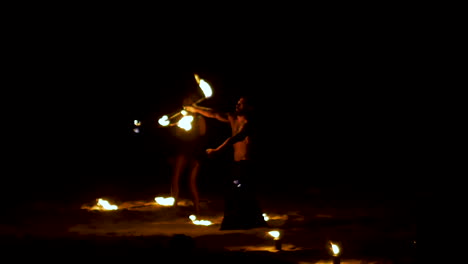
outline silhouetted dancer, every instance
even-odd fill
[[[233,161],[231,171],[225,182],[225,192],[224,215],[220,230],[242,230],[261,227],[267,227],[268,225],[264,219],[262,210],[257,199],[256,167],[253,150],[254,151],[255,136],[253,126],[253,105],[250,98],[246,96],[241,96],[237,103],[233,113],[221,113],[209,108],[202,107],[195,105],[183,107],[186,111],[197,113],[209,118],[214,118],[223,122],[229,123],[232,131],[232,135],[216,148],[206,150],[208,156],[213,155],[232,146],[233,148]]]

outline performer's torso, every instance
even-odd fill
[[[249,160],[250,158],[249,154],[250,144],[250,136],[247,136],[242,140],[233,144],[234,154],[234,161]],[[238,133],[248,121],[241,117],[237,117],[231,122],[232,126],[232,135],[234,135]]]

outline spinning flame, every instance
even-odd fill
[[[202,90],[204,94],[205,98],[208,98],[212,96],[212,91],[211,87],[207,82],[202,79],[201,78],[199,85],[199,86]]]
[[[204,97],[198,100],[198,101],[194,104],[199,103],[207,98],[211,97],[213,92],[212,91],[211,87],[204,79],[200,79],[198,75],[196,74],[194,74],[196,80],[204,95]]]
[[[168,126],[170,124],[169,117],[166,115],[162,116],[158,121],[158,123],[162,126]]]
[[[182,111],[176,113],[170,116],[166,115],[162,116],[158,121],[158,123],[162,126],[167,126],[171,125],[171,119],[175,118],[181,115],[185,115],[174,125],[180,126],[179,127],[186,130],[187,131],[191,129],[191,122],[193,121],[193,117],[188,116],[186,111],[182,109]],[[195,78],[198,84],[204,95],[204,97],[203,97],[194,103],[195,104],[199,103],[208,98],[212,96],[213,92],[209,83],[204,80],[205,79],[200,79],[198,75],[194,74]]]
[[[181,128],[187,131],[191,129],[192,128],[192,124],[191,123],[193,120],[194,119],[193,116],[189,115],[185,115],[187,116],[182,117],[180,121],[179,119],[178,126]]]

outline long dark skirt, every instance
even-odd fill
[[[257,183],[254,177],[256,177],[255,168],[253,163],[249,161],[242,161],[236,162],[232,165],[230,176],[225,183],[224,217],[219,230],[243,230],[261,227],[267,227],[268,225],[263,216],[256,194]]]

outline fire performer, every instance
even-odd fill
[[[177,139],[176,145],[176,149],[171,188],[172,197],[174,197],[176,206],[180,198],[180,191],[182,186],[181,182],[182,182],[181,178],[187,174],[189,187],[196,214],[200,215],[199,194],[197,183],[197,177],[198,177],[202,160],[206,155],[205,151],[206,143],[206,122],[203,116],[196,114],[192,122],[192,126],[189,131],[176,127],[175,128],[175,135]],[[183,100],[183,105],[195,103],[195,94]]]
[[[220,230],[242,230],[260,227],[268,227],[267,222],[264,220],[257,196],[256,190],[257,186],[256,181],[254,151],[253,145],[255,142],[253,124],[253,113],[254,107],[250,97],[243,95],[238,99],[234,112],[222,113],[210,108],[202,107],[197,105],[185,106],[184,109],[189,112],[197,113],[209,118],[214,118],[222,122],[230,123],[232,135],[216,148],[210,148],[205,151],[210,156],[214,155],[231,147],[233,148],[233,160],[231,173],[226,182],[225,198],[224,205],[224,215]]]

